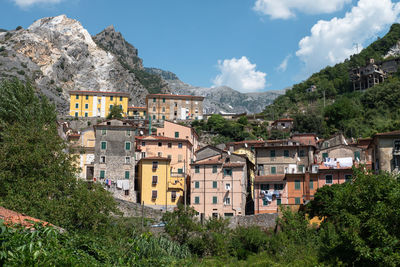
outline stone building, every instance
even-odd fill
[[[289,131],[293,128],[293,124],[294,120],[291,118],[283,118],[276,120],[271,124],[272,128],[272,129],[284,131]]]
[[[381,171],[385,171],[395,173],[400,173],[400,130],[395,131],[375,134],[369,148],[373,149],[372,150],[372,154],[373,168],[376,172]]]
[[[129,201],[136,202],[135,183],[135,149],[134,145],[135,141],[135,128],[127,122],[121,120],[113,119],[114,120],[109,120],[94,126],[96,140],[95,145],[94,176],[98,182],[104,184],[105,188],[113,193],[115,197]]]
[[[203,103],[204,97],[199,96],[183,95],[161,94],[150,94],[146,96],[147,113],[152,120],[162,121],[167,120],[188,120],[203,119]]]
[[[211,146],[207,146],[197,151],[197,160],[190,165],[191,171],[190,194],[191,204],[198,213],[202,219],[212,217],[228,217],[240,215],[245,215],[246,209],[246,200],[248,196],[247,188],[248,184],[246,157],[232,153],[227,152]]]

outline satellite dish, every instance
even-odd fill
[[[140,135],[143,135],[143,131],[140,131]]]
[[[246,142],[245,145],[246,149],[248,146],[248,144]]]
[[[230,151],[226,152],[229,154],[227,155],[231,155],[231,152]]]

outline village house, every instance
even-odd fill
[[[79,174],[79,178],[88,181],[94,181],[94,170],[95,148],[95,141],[96,141],[94,132],[93,127],[88,127],[90,128],[85,129],[78,133],[71,134],[67,135],[71,145],[71,154],[75,156],[76,161],[76,165],[80,170]]]
[[[167,120],[190,120],[203,119],[203,103],[204,97],[199,96],[183,95],[161,94],[150,94],[146,96],[147,113],[152,120],[162,121]]]
[[[156,209],[166,210],[170,210],[176,207],[178,203],[183,203],[185,197],[184,193],[185,185],[185,179],[184,174],[172,174],[170,165],[171,159],[160,157],[146,157],[141,159],[138,164],[138,187],[139,191],[137,197],[137,202]]]
[[[210,146],[206,146],[196,152],[197,160],[191,164],[191,173],[190,196],[191,204],[199,214],[201,219],[212,217],[228,217],[240,215],[245,215],[246,209],[247,189],[248,183],[246,157],[218,149],[218,148]]]
[[[126,110],[128,110],[127,115],[128,119],[139,120],[146,120],[147,118],[147,108],[145,107],[137,107],[131,106]]]
[[[371,154],[372,154],[373,169],[377,172],[381,171],[385,171],[398,174],[400,170],[400,130],[395,131],[382,133],[378,133],[373,136],[370,146],[372,150]]]
[[[70,99],[70,108],[69,115],[76,117],[99,117],[103,118],[107,117],[112,107],[116,105],[120,106],[123,112],[123,116],[125,117],[128,111],[129,93],[119,92],[90,91],[69,91]]]
[[[273,123],[272,121],[271,127],[272,129],[284,131],[289,131],[293,128],[293,124],[294,120],[291,118],[283,118],[276,120]]]
[[[122,120],[113,119],[101,123],[94,126],[95,134],[95,148],[94,171],[94,178],[103,184],[107,190],[113,193],[114,197],[133,202],[136,202],[135,183],[135,158],[135,128],[128,123]]]

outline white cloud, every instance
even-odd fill
[[[330,21],[320,20],[311,28],[311,35],[303,38],[299,43],[299,49],[296,54],[305,64],[304,72],[307,75],[319,70],[327,65],[332,65],[342,61],[352,54],[357,53],[356,44],[362,45],[366,41],[374,37],[387,26],[393,23],[397,20],[400,9],[400,3],[395,4],[388,0],[361,0],[342,18],[333,17]]]
[[[310,14],[331,13],[342,9],[345,4],[351,3],[352,0],[257,0],[254,5],[253,9],[258,12],[265,15],[269,15],[273,19],[287,19],[295,17],[295,11]]]
[[[288,54],[277,68],[277,71],[281,72],[285,72],[287,68],[288,63],[289,59],[293,56],[290,53],[289,56]]]
[[[55,4],[59,3],[64,0],[13,0],[13,2],[17,5],[22,8],[26,8],[36,4]]]
[[[225,85],[230,87],[241,92],[252,92],[260,90],[265,88],[266,84],[266,73],[261,72],[256,70],[256,64],[251,64],[247,57],[244,56],[239,59],[233,58],[232,59],[218,60],[218,69],[222,72],[213,79],[214,86],[220,86]]]

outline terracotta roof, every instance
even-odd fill
[[[231,168],[238,167],[242,167],[246,164],[244,163],[226,163],[222,165],[224,166],[222,167],[233,167]]]
[[[146,99],[150,98],[154,98],[154,97],[158,98],[162,97],[164,98],[181,99],[193,99],[202,100],[205,98],[201,96],[185,95],[181,95],[163,94],[150,94],[146,96]]]
[[[47,225],[51,225],[51,224],[42,220],[31,217],[27,215],[10,210],[0,206],[0,219],[4,220],[4,223],[9,226],[15,225],[15,224],[24,226],[26,228],[32,228],[35,222],[41,223],[45,226]]]
[[[144,157],[146,158],[141,158],[139,161],[139,162],[143,160],[160,160],[171,161],[171,160],[170,158],[158,157]]]
[[[276,174],[274,175],[257,176],[255,176],[255,182],[262,182],[279,181],[283,181],[285,178],[285,174]]]
[[[374,136],[391,136],[396,135],[394,136],[400,135],[400,130],[397,130],[395,131],[380,133],[375,134]]]
[[[227,143],[227,145],[234,144],[234,145],[237,144],[247,144],[245,143],[252,144],[261,144],[266,142],[262,140],[243,140],[245,141],[231,142]]]
[[[110,95],[123,96],[127,96],[127,97],[131,94],[124,92],[116,92],[98,91],[81,91],[77,90],[75,91],[71,91],[67,92],[71,95],[71,94],[76,95],[76,94],[81,95],[94,95],[105,94]]]
[[[280,118],[282,119],[278,119],[274,121],[274,123],[277,122],[291,122],[295,120],[291,118]]]
[[[189,140],[185,139],[181,139],[168,137],[162,136],[137,136],[136,139],[147,141],[168,141],[183,142],[187,142],[191,144],[191,142]]]
[[[138,110],[145,110],[148,108],[144,107],[139,107],[131,106],[127,108],[129,109],[128,110],[132,109],[133,110],[137,109]]]

